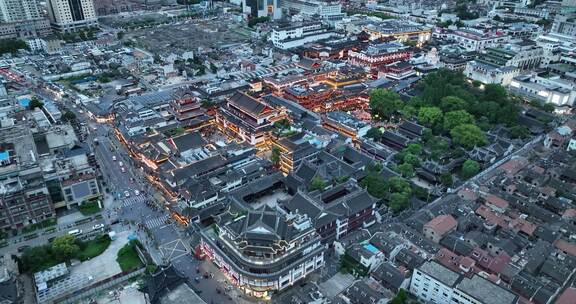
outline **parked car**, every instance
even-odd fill
[[[104,228],[104,224],[95,224],[92,228],[93,230],[97,230],[102,229]]]

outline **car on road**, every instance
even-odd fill
[[[136,196],[140,195],[140,191],[138,190],[134,190],[134,192]]]
[[[95,224],[92,228],[93,230],[97,230],[102,229],[104,228],[104,224]]]
[[[126,173],[126,169],[123,167],[121,167],[121,171],[122,173]]]
[[[123,163],[121,160],[119,163],[120,168],[121,167],[123,167]]]
[[[125,191],[124,194],[126,198],[130,197],[130,192],[129,191]]]
[[[116,156],[113,155],[112,158],[113,161],[116,161],[117,160]]]
[[[18,247],[18,251],[19,253],[23,252],[27,249],[31,247],[27,245],[23,245],[25,246]]]
[[[80,229],[74,229],[68,232],[69,235],[77,236],[81,234],[82,234],[82,230]]]

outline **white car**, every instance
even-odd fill
[[[115,161],[117,160],[116,156],[112,156],[112,160]]]
[[[121,167],[121,171],[122,173],[126,173],[126,171],[124,167]]]
[[[98,230],[104,228],[104,224],[96,224],[91,228],[94,230]]]
[[[82,234],[83,231],[80,229],[75,229],[68,232],[69,235],[77,236],[81,234]]]
[[[125,191],[124,194],[126,198],[130,197],[130,192],[129,191]]]
[[[139,190],[134,190],[135,195],[137,196],[141,193],[140,192]]]

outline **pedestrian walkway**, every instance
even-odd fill
[[[146,199],[145,196],[141,195],[137,196],[135,196],[124,199],[122,204],[121,205],[122,208],[126,208],[136,204],[140,204],[145,203]]]
[[[166,225],[166,221],[169,217],[170,216],[166,214],[160,217],[148,220],[144,224],[146,228],[150,229]]]

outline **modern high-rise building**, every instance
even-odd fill
[[[97,20],[93,0],[49,0],[47,4],[52,25],[55,30],[59,32],[72,32],[80,29],[97,25]]]
[[[281,12],[278,8],[278,0],[242,0],[242,5],[244,13],[249,15],[249,18],[264,17],[270,17],[270,19],[279,19],[281,16]]]
[[[0,22],[9,23],[13,22],[17,22],[29,20],[38,19],[42,17],[39,7],[38,0],[0,0]]]

